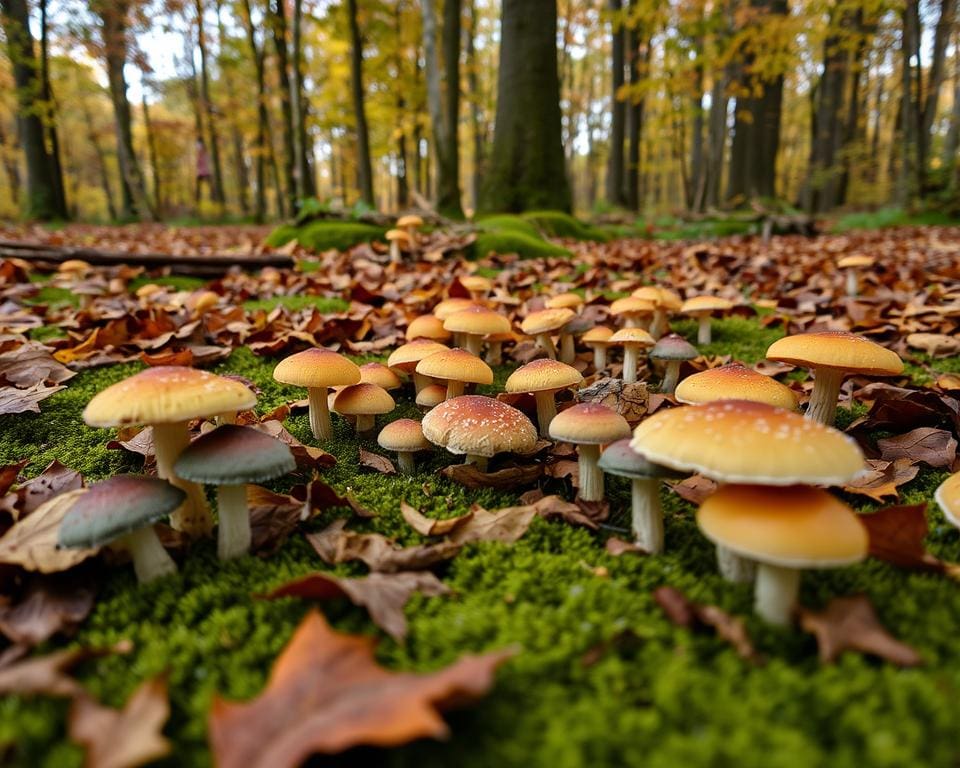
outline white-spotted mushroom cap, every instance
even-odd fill
[[[424,416],[422,424],[424,436],[431,442],[446,449],[452,453],[489,457],[505,452],[529,452],[536,444],[537,432],[532,422],[520,411],[494,398],[472,395],[451,398],[438,405]]]

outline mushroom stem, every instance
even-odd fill
[[[538,345],[545,350],[550,359],[557,359],[557,350],[549,333],[541,333],[536,336],[536,340]]]
[[[600,371],[606,368],[607,355],[606,344],[597,344],[592,345],[594,356],[593,362],[595,371]]]
[[[487,362],[492,365],[502,365],[502,342],[498,341],[493,342],[489,342],[486,358]]]
[[[834,421],[840,389],[844,375],[844,371],[837,369],[821,367],[813,369],[814,381],[814,386],[806,412],[806,417],[823,424],[830,426]]]
[[[152,525],[148,525],[129,533],[119,539],[118,544],[127,550],[130,554],[138,581],[142,584],[177,572],[177,565],[163,547]]]
[[[698,317],[698,345],[709,345],[712,341],[711,318],[709,313],[701,313]]]
[[[431,384],[431,378],[415,371],[413,373],[413,380],[416,394],[419,394],[423,389]]]
[[[177,477],[172,467],[180,454],[190,443],[186,421],[167,424],[153,424],[154,449],[158,476],[169,481],[187,494],[187,498],[181,506],[171,514],[171,527],[193,537],[207,536],[213,529],[213,520],[203,490],[198,484]]]
[[[639,346],[631,344],[626,344],[624,348],[624,360],[622,376],[624,382],[630,383],[637,381],[637,371],[639,363]]]
[[[755,588],[755,612],[768,623],[780,626],[788,626],[791,622],[798,598],[800,581],[800,570],[777,566],[761,562],[758,566]]]
[[[859,290],[859,283],[857,270],[853,268],[848,268],[846,272],[846,292],[849,297],[857,297]]]
[[[464,341],[464,347],[466,351],[480,358],[482,351],[482,336],[475,334],[465,334]]]
[[[555,399],[555,395],[553,391],[541,391],[533,393],[535,398],[537,410],[538,424],[541,437],[549,438],[549,424],[557,414]]]
[[[473,464],[482,472],[486,472],[488,464],[488,457],[474,454],[467,454],[464,463],[467,464]]]
[[[604,497],[604,475],[598,464],[600,453],[600,445],[582,444],[578,446],[579,466],[579,497],[585,501],[601,501]]]
[[[717,545],[716,552],[719,572],[725,580],[734,583],[748,583],[753,580],[756,566],[753,562],[734,553],[725,547]]]
[[[308,388],[309,418],[312,434],[316,440],[324,442],[329,441],[333,435],[332,426],[328,403],[328,388]]]
[[[681,361],[677,360],[668,360],[666,364],[664,376],[660,388],[662,394],[674,394],[678,381]]]
[[[358,414],[356,417],[356,431],[358,435],[372,431],[375,427],[375,416],[372,414]]]
[[[562,333],[560,337],[560,347],[559,360],[565,364],[572,365],[575,359],[576,354],[575,349],[575,340],[573,335],[569,333]]]
[[[635,315],[625,315],[624,318],[623,324],[625,328],[639,328],[643,326],[639,317]]]
[[[397,462],[400,472],[404,474],[414,474],[415,472],[414,452],[406,451],[399,451],[397,454]]]
[[[402,263],[402,258],[400,249],[400,245],[398,240],[392,240],[390,243],[390,258],[391,262],[396,263]]]
[[[246,554],[249,550],[251,541],[251,531],[245,485],[218,485],[218,510],[219,520],[218,543],[218,557],[223,561]]]
[[[216,418],[216,426],[236,424],[237,415],[237,411],[230,411],[219,414]]]
[[[654,316],[649,329],[650,335],[655,339],[659,340],[666,331],[668,326],[667,310],[657,307],[654,312]]]
[[[446,399],[449,400],[463,395],[465,391],[465,382],[464,382],[451,379],[447,381],[447,390]]]
[[[664,530],[662,510],[659,497],[658,480],[654,478],[633,478],[632,483],[632,527],[637,543],[650,554],[657,554],[663,551]]]

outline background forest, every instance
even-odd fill
[[[640,215],[705,211],[774,200],[811,212],[920,205],[958,211],[957,147],[960,136],[960,33],[955,22],[956,0],[252,0],[1,0],[4,57],[0,58],[0,217],[97,220],[217,218],[275,220],[292,216],[308,198],[387,211],[428,204],[455,218],[465,212],[554,208],[588,214],[633,211]]]

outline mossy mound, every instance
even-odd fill
[[[313,308],[322,313],[332,313],[343,312],[349,308],[349,301],[336,297],[327,297],[297,294],[288,296],[277,296],[267,299],[259,299],[249,300],[243,303],[243,307],[248,310],[263,310],[270,311],[279,306],[294,311],[307,308]]]
[[[472,247],[472,251],[475,258],[481,258],[491,253],[504,254],[516,253],[523,258],[571,257],[571,253],[567,249],[549,242],[537,236],[531,236],[518,231],[513,231],[506,229],[501,229],[494,231],[480,232]]]
[[[531,211],[522,214],[523,219],[535,225],[540,232],[550,237],[573,239],[584,241],[605,242],[609,240],[610,236],[602,230],[587,224],[562,211]]]
[[[315,252],[320,252],[333,249],[345,251],[361,243],[383,238],[386,230],[380,227],[356,222],[334,221],[312,221],[299,226],[290,224],[280,225],[267,237],[266,244],[271,247],[280,247],[295,239],[302,247]]]
[[[477,220],[476,225],[479,230],[485,232],[510,232],[520,234],[537,239],[541,239],[540,231],[533,223],[520,216],[508,214],[497,214],[483,217]]]

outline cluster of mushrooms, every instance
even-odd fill
[[[822,487],[846,485],[865,469],[864,457],[856,442],[832,426],[842,381],[847,374],[896,375],[904,369],[897,354],[865,338],[842,332],[815,332],[785,337],[769,346],[767,358],[810,369],[815,383],[804,415],[793,390],[772,378],[735,363],[679,378],[682,363],[698,357],[697,348],[668,330],[670,313],[683,313],[699,320],[698,342],[710,343],[710,316],[733,307],[728,300],[702,295],[684,301],[667,289],[647,285],[609,305],[609,317],[618,327],[593,326],[582,318],[583,298],[573,293],[557,295],[524,317],[519,330],[536,340],[543,356],[515,369],[506,380],[505,393],[533,395],[537,422],[499,398],[471,393],[494,382],[493,365],[502,364],[503,346],[522,338],[489,297],[491,281],[473,274],[459,279],[472,297],[441,300],[431,314],[410,320],[404,342],[382,363],[358,365],[331,349],[311,348],[283,359],[273,371],[276,381],[307,389],[311,433],[320,445],[333,438],[331,412],[351,423],[359,435],[369,434],[397,406],[393,394],[410,382],[412,398],[425,414],[421,421],[405,418],[385,423],[377,437],[380,447],[396,454],[400,472],[413,473],[415,453],[441,447],[483,470],[497,453],[529,454],[542,438],[575,445],[579,461],[579,498],[591,503],[605,499],[604,474],[626,477],[632,481],[632,529],[638,545],[653,555],[665,549],[659,483],[698,473],[717,482],[720,488],[702,503],[696,517],[701,531],[716,547],[719,572],[730,582],[754,582],[756,613],[773,624],[789,625],[797,604],[801,571],[842,566],[865,559],[868,549],[867,531],[853,510]],[[250,530],[244,485],[281,476],[295,467],[289,447],[255,428],[234,425],[237,411],[254,407],[255,395],[240,382],[192,368],[150,368],[102,391],[88,404],[83,417],[91,426],[149,425],[153,430],[158,477],[120,476],[88,488],[65,514],[59,533],[62,547],[93,547],[112,542],[129,549],[139,578],[145,581],[176,570],[152,526],[168,516],[172,527],[193,536],[209,535],[214,524],[200,484],[218,486],[219,557],[232,558],[249,550]],[[557,393],[579,386],[588,367],[576,354],[590,349],[594,371],[608,370],[608,350],[622,347],[623,381],[635,381],[640,371],[658,372],[658,388],[680,405],[656,411],[633,430],[621,414],[601,404],[581,402],[557,411]],[[942,485],[936,497],[949,518],[960,526],[960,475]],[[190,444],[187,423],[201,417],[218,423]]]

